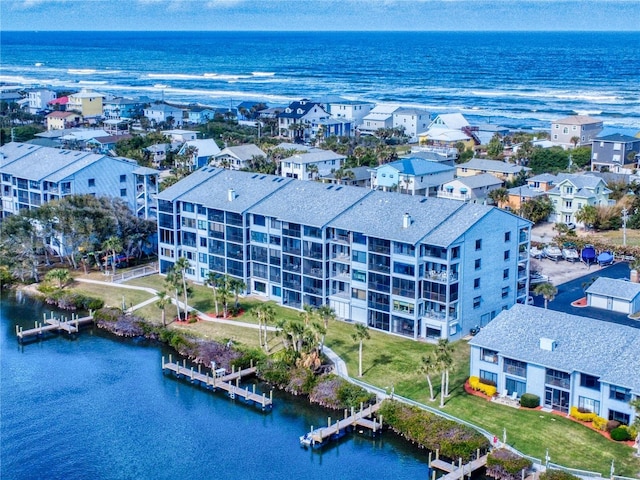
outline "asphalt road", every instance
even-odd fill
[[[548,309],[571,314],[602,320],[625,325],[640,328],[640,320],[632,320],[625,314],[589,307],[573,307],[571,303],[585,296],[583,284],[594,278],[601,277],[615,278],[616,279],[629,278],[629,265],[624,262],[620,262],[607,267],[601,268],[597,266],[592,267],[592,271],[583,276],[562,284],[557,285],[558,293],[554,299],[548,303]],[[543,296],[534,296],[534,305],[544,308],[544,301]]]

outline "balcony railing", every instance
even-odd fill
[[[568,378],[566,379],[559,378],[547,375],[545,377],[545,384],[550,385],[569,390],[570,388],[570,381]]]
[[[445,312],[440,312],[431,310],[427,310],[424,314],[423,316],[426,318],[439,320],[443,320],[447,317],[446,316]]]
[[[334,235],[329,238],[330,242],[334,242],[344,244],[348,244],[350,243],[350,239],[348,235]]]
[[[521,377],[526,378],[526,368],[510,365],[505,364],[504,368],[504,372],[513,375]]]

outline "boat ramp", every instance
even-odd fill
[[[218,389],[225,391],[231,399],[240,398],[249,403],[259,406],[264,410],[268,408],[272,408],[273,398],[273,393],[271,390],[268,397],[265,393],[259,394],[255,392],[255,383],[251,389],[240,387],[240,381],[243,377],[255,374],[256,370],[255,366],[237,371],[234,368],[231,373],[227,373],[225,369],[218,369],[212,370],[211,376],[208,372],[202,374],[202,366],[200,365],[196,368],[186,366],[186,359],[182,364],[172,361],[172,356],[169,354],[169,361],[165,363],[165,356],[162,357],[162,369],[163,373],[166,371],[172,372],[177,376],[189,380],[193,383],[197,382],[205,388],[214,391]]]

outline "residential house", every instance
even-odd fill
[[[349,120],[330,118],[324,118],[311,123],[311,129],[312,135],[316,140],[320,140],[320,138],[327,138],[331,136],[349,137],[355,127]]]
[[[605,136],[597,136],[592,143],[591,170],[598,170],[607,169],[608,171],[620,173],[623,168],[627,165],[627,170],[637,169],[640,165],[640,138],[619,134],[613,134]]]
[[[213,120],[216,113],[214,109],[205,107],[197,106],[189,106],[187,114],[188,115],[187,120],[189,124],[196,125],[206,124],[208,122]]]
[[[98,153],[115,156],[115,150],[117,142],[124,140],[131,139],[133,135],[126,134],[122,135],[112,135],[95,137],[86,141],[86,146],[92,149],[93,153]]]
[[[166,130],[162,131],[163,135],[171,139],[172,144],[181,144],[185,142],[192,141],[197,139],[198,131],[179,129],[174,129],[172,130]]]
[[[184,123],[183,118],[183,109],[163,103],[154,103],[145,107],[143,111],[144,116],[153,124],[167,123],[172,119],[172,125],[176,127],[182,127]]]
[[[437,197],[482,204],[491,202],[488,198],[488,194],[492,191],[502,186],[502,181],[493,175],[488,173],[484,173],[467,177],[459,177],[442,185],[437,193]]]
[[[453,114],[440,114],[430,123],[426,130],[418,134],[420,145],[428,145],[440,147],[454,147],[459,143],[464,144],[465,148],[471,148],[480,144],[480,140],[475,136],[474,130],[462,114],[455,113]]]
[[[601,417],[630,425],[637,415],[629,401],[640,396],[640,358],[637,347],[640,343],[640,329],[615,323],[577,316],[525,305],[516,305],[502,312],[469,341],[471,347],[470,374],[495,384],[499,392],[514,393],[519,397],[526,393],[537,395],[541,400],[541,406],[567,415],[572,407],[592,412]]]
[[[507,203],[498,205],[500,208],[505,207],[515,212],[519,211],[523,203],[545,194],[545,192],[537,189],[534,189],[527,185],[516,187],[508,189],[508,198]]]
[[[558,181],[558,176],[551,174],[545,173],[530,177],[527,180],[527,184],[531,189],[535,191],[546,192],[554,188],[557,181]]]
[[[73,129],[59,138],[62,147],[74,150],[83,149],[87,147],[87,142],[98,137],[105,137],[110,135],[105,130],[88,128],[79,128],[77,129]]]
[[[37,114],[49,108],[49,102],[57,98],[57,93],[51,90],[43,88],[36,88],[27,90],[28,108],[29,113],[33,114]]]
[[[45,116],[45,123],[48,130],[62,130],[79,126],[83,121],[82,115],[72,111],[54,111]]]
[[[22,209],[35,209],[44,203],[74,194],[84,194],[122,198],[140,218],[154,218],[156,212],[154,196],[157,192],[158,178],[159,171],[139,167],[135,161],[126,158],[105,156],[88,152],[44,147],[22,143],[12,142],[0,147],[0,167],[2,195],[2,213],[3,217],[18,213]]]
[[[412,146],[410,152],[400,157],[403,158],[419,158],[452,166],[455,166],[455,163],[459,156],[459,152],[456,148],[448,147],[424,146]]]
[[[496,135],[498,135],[503,138],[509,135],[510,131],[508,128],[497,125],[489,124],[476,124],[472,126],[472,130],[475,136],[479,141],[479,145],[488,145],[492,138]]]
[[[311,182],[254,173],[204,167],[158,194],[158,226],[160,271],[165,274],[180,256],[190,261],[187,278],[203,283],[211,272],[230,275],[243,281],[247,292],[292,308],[329,305],[338,316],[383,331],[415,339],[462,338],[477,324],[486,324],[502,310],[526,299],[528,294],[530,222],[495,207],[339,185]]]
[[[22,87],[8,85],[0,86],[0,101],[3,101],[9,103],[15,102],[16,103],[24,98],[19,91]]]
[[[593,140],[599,135],[603,128],[603,122],[588,116],[580,115],[574,115],[553,121],[551,125],[551,140],[555,145],[559,145],[566,149],[578,146],[590,145]]]
[[[158,166],[161,162],[165,160],[168,152],[171,151],[171,144],[167,143],[160,144],[155,144],[145,148],[144,150],[148,153],[151,159],[153,165]]]
[[[259,113],[267,108],[267,104],[263,102],[249,101],[243,101],[237,105],[238,119],[241,120],[254,120],[259,117]]]
[[[103,116],[103,100],[106,96],[88,89],[83,89],[79,92],[68,95],[67,111],[71,110],[81,113],[84,118],[93,118]]]
[[[131,120],[144,114],[144,106],[151,103],[150,99],[146,97],[133,98],[118,97],[110,99],[105,99],[103,102],[103,114],[106,120]]]
[[[573,223],[578,224],[576,217],[576,213],[584,206],[588,205],[597,206],[605,206],[610,204],[609,195],[611,192],[602,178],[591,174],[558,174],[553,189],[547,191],[547,194],[554,206],[554,214],[553,212],[549,220],[558,223]]]
[[[472,158],[467,162],[457,165],[456,173],[458,177],[466,177],[480,174],[489,173],[505,182],[512,182],[521,176],[526,174],[532,169],[502,161],[476,158]]]
[[[56,111],[66,111],[69,100],[69,96],[62,96],[64,97],[59,97],[48,102],[48,107],[53,110]]]
[[[431,122],[430,114],[425,110],[414,108],[409,108],[401,107],[394,111],[392,115],[392,128],[401,128],[409,139],[409,143],[418,143],[418,134],[426,130]]]
[[[262,157],[267,158],[267,154],[254,144],[247,144],[244,145],[228,147],[216,154],[212,156],[209,165],[237,170],[247,168],[249,162],[254,157]]]
[[[280,135],[301,142],[309,141],[315,134],[320,121],[327,120],[330,116],[326,110],[319,104],[306,99],[294,102],[288,106],[277,116]],[[315,130],[312,131],[312,124],[316,125]]]
[[[615,279],[602,277],[598,277],[585,291],[588,306],[615,312],[624,313],[632,315],[640,311],[640,285],[637,281],[637,272],[635,281],[629,281],[626,279]],[[634,279],[632,274],[632,280]]]
[[[313,149],[306,153],[297,153],[289,157],[285,158],[281,161],[281,176],[294,178],[302,180],[312,180],[330,173],[341,168],[347,157],[329,150]]]
[[[337,170],[331,173],[318,177],[324,183],[331,183],[339,185],[347,185],[363,187],[370,187],[371,183],[371,178],[370,167],[364,166],[361,167],[345,168]],[[339,174],[341,178],[337,178]]]
[[[401,107],[397,105],[387,104],[378,104],[366,115],[362,119],[361,123],[357,128],[359,133],[365,135],[375,135],[375,132],[381,129],[389,129],[394,127],[394,120],[393,113]]]
[[[371,169],[371,188],[396,191],[413,195],[436,196],[440,186],[454,179],[455,168],[447,165],[418,158],[403,158]]]
[[[214,139],[202,139],[200,140],[189,140],[184,143],[178,152],[179,155],[190,155],[192,160],[191,163],[192,169],[198,169],[209,164],[216,155],[221,151]]]
[[[334,101],[330,101],[325,104],[326,110],[333,118],[346,120],[350,122],[354,130],[358,126],[362,124],[364,117],[370,113],[375,106],[375,103],[371,102],[351,100],[337,99]],[[355,133],[353,130],[351,133]]]

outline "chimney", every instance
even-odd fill
[[[405,229],[409,227],[411,225],[412,221],[411,216],[407,213],[406,212],[403,216],[403,228]]]
[[[236,193],[234,189],[233,188],[229,188],[228,191],[228,201],[231,202],[236,198]]]
[[[640,276],[637,270],[636,269],[632,269],[630,273],[630,281],[634,283],[640,283]]]
[[[541,337],[540,340],[540,348],[543,350],[550,351],[554,351],[557,345],[557,343],[555,340],[543,337]]]

